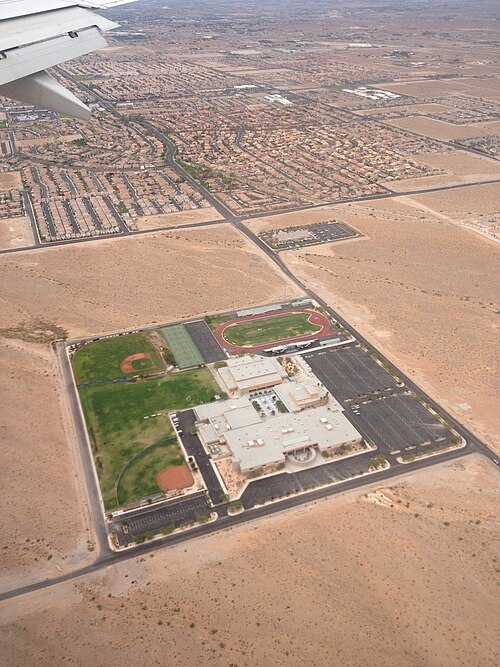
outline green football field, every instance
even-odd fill
[[[220,391],[208,368],[198,368],[158,378],[153,378],[136,382],[98,384],[80,387],[79,391],[100,483],[105,509],[112,509],[118,506],[115,490],[115,484],[124,467],[132,457],[148,446],[172,436],[173,432],[167,413],[212,401]],[[128,471],[122,485],[120,503],[136,500],[134,489],[141,488],[140,478],[142,469],[139,458],[136,466],[132,466],[132,473]],[[165,466],[165,460],[179,460],[181,453],[177,443],[173,443],[168,453],[164,457],[158,470]],[[132,496],[128,497],[123,485],[132,491]],[[154,471],[149,470],[150,478]]]
[[[281,340],[316,333],[321,330],[321,326],[312,324],[308,321],[309,313],[293,313],[254,320],[229,326],[223,332],[223,338],[230,343],[237,346],[248,346],[267,343],[272,343]]]
[[[82,384],[133,376],[141,372],[153,372],[164,369],[164,364],[146,334],[140,333],[126,335],[103,339],[89,343],[80,349],[74,356],[72,362],[77,384]],[[119,366],[128,356],[144,353],[149,355],[150,359],[140,359],[132,362],[132,372],[124,373]]]

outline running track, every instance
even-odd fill
[[[239,318],[221,324],[216,330],[214,334],[218,342],[221,346],[229,351],[238,353],[243,352],[250,352],[256,350],[262,350],[277,345],[283,345],[305,341],[320,337],[327,337],[332,334],[338,332],[332,330],[330,320],[323,314],[315,310],[305,309],[289,309],[284,310]],[[305,313],[309,314],[308,322],[321,327],[321,331],[311,334],[269,341],[260,345],[238,346],[228,342],[224,337],[224,333],[225,329],[233,325],[258,320],[264,320],[289,314]]]

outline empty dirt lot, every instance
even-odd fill
[[[310,285],[411,376],[460,419],[491,444],[500,447],[500,415],[497,383],[499,362],[496,343],[500,294],[495,277],[498,267],[498,245],[439,218],[426,210],[420,210],[394,199],[357,205],[335,206],[335,215],[360,230],[367,238],[337,246],[333,244],[282,254],[290,266]]]
[[[380,88],[405,95],[413,96],[419,98],[437,98],[450,95],[464,95],[475,96],[495,101],[500,101],[498,81],[497,77],[474,79],[463,79],[457,78],[446,80],[441,79],[437,80],[428,80],[401,82],[395,83],[391,82],[378,84]]]
[[[476,456],[415,474],[388,486],[367,487],[366,493],[352,493],[236,529],[155,553],[153,557],[134,559],[95,575],[0,605],[0,651],[9,666],[78,664],[104,667],[111,664],[228,667],[310,666],[341,665],[384,667],[454,667],[475,665],[494,667],[500,650],[496,620],[500,609],[493,581],[498,558],[495,516],[499,498],[498,472],[492,464]]]
[[[23,216],[12,218],[7,218],[0,219],[0,249],[5,249],[34,246],[33,236],[28,218]]]
[[[139,230],[143,230],[167,227],[172,227],[178,225],[193,224],[215,220],[221,220],[222,216],[212,206],[203,208],[187,211],[183,211],[153,215],[138,217],[135,221]]]
[[[404,129],[407,129],[429,137],[441,140],[448,141],[470,137],[495,135],[499,135],[500,125],[498,121],[483,123],[478,123],[471,125],[457,125],[430,118],[419,116],[414,117],[400,118],[387,121],[388,124]]]
[[[285,282],[265,256],[228,225],[218,225],[201,229],[166,232],[128,239],[123,238],[4,256],[0,261],[0,280],[2,284],[0,328],[12,326],[34,318],[47,319],[68,330],[70,336],[105,332],[116,329],[159,323],[203,313],[229,309],[284,298]],[[287,297],[298,294],[296,288],[288,284]]]
[[[421,164],[426,165],[432,169],[438,168],[443,173],[396,181],[380,182],[395,192],[405,192],[454,185],[464,183],[473,183],[498,180],[500,176],[500,163],[490,158],[474,155],[458,150],[453,150],[446,152],[416,153],[415,158]]]

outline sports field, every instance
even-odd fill
[[[160,492],[156,479],[158,472],[163,469],[172,466],[181,466],[185,462],[177,442],[165,442],[147,450],[128,465],[123,472],[117,487],[117,500],[119,505],[131,503]]]
[[[166,376],[136,382],[99,384],[80,387],[79,390],[100,483],[105,509],[112,509],[118,506],[115,490],[115,484],[124,467],[131,458],[148,446],[172,436],[173,432],[167,413],[173,411],[212,401],[220,391],[208,369],[198,368]],[[140,479],[142,466],[139,459],[127,475],[124,484],[134,494],[133,490],[142,488]],[[181,454],[178,444],[174,443],[166,456],[178,461]],[[157,471],[169,464],[163,458]],[[124,490],[125,498],[128,492]]]
[[[142,333],[135,333],[126,335],[102,339],[88,344],[81,348],[73,357],[73,367],[77,384],[82,384],[128,377],[142,373],[154,373],[163,370],[165,365],[146,334]]]
[[[204,364],[203,358],[201,354],[184,325],[174,325],[158,329],[167,343],[169,349],[173,355],[176,363],[180,369],[189,368]]]
[[[252,320],[240,324],[236,323],[225,328],[223,332],[223,336],[226,341],[237,346],[248,346],[277,341],[316,333],[322,330],[322,326],[313,324],[309,321],[310,313],[292,313],[287,314]]]

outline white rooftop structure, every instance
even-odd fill
[[[355,444],[361,441],[361,435],[347,419],[342,412],[333,411],[324,405],[298,413],[287,413],[250,425],[225,432],[225,439],[233,454],[232,458],[242,472],[248,472],[266,466],[284,463],[286,455],[312,447],[316,447],[321,451],[337,449],[343,445]]]
[[[306,382],[302,381],[297,381],[293,382],[285,382],[275,387],[274,391],[285,406],[291,412],[298,412],[306,408],[313,407],[319,405],[327,400],[328,393],[326,389],[311,381]],[[333,401],[336,405],[334,409],[338,409],[343,410],[334,398]]]
[[[194,408],[194,411],[198,420],[203,421],[210,419],[210,418],[222,415],[227,412],[241,408],[252,407],[250,401],[247,397],[243,396],[224,400],[219,400],[211,403],[200,405]]]
[[[245,356],[228,359],[227,366],[219,368],[217,371],[228,391],[231,392],[236,390],[244,394],[254,390],[272,386],[279,384],[287,377],[287,373],[278,361],[274,358],[270,358],[254,357],[250,355],[243,355]]]

